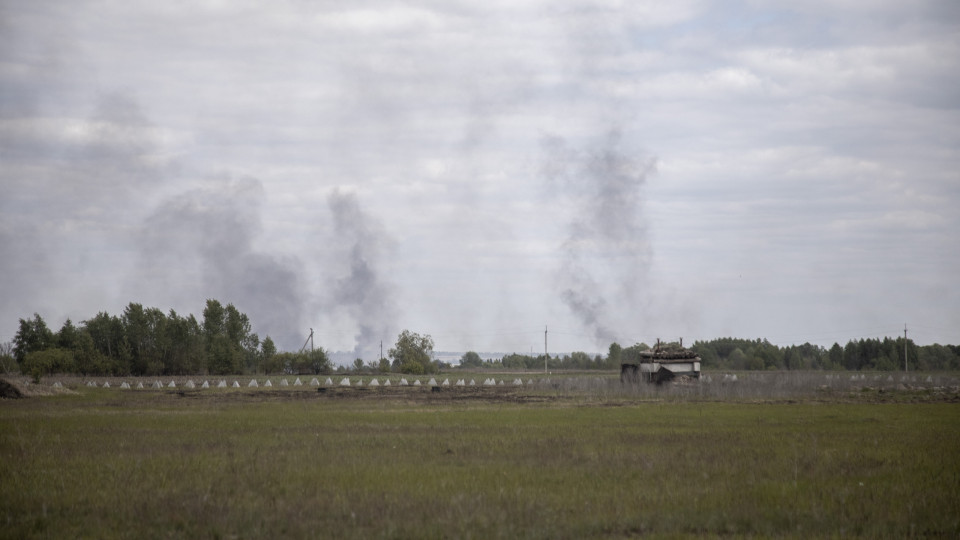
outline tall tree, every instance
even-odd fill
[[[460,363],[460,367],[481,367],[483,362],[479,354],[473,351],[468,351],[461,356]]]
[[[434,344],[432,338],[428,335],[420,335],[404,329],[399,336],[395,346],[389,350],[389,356],[392,360],[392,364],[395,370],[405,373],[418,374],[435,372],[437,368],[432,361],[432,355]]]
[[[33,319],[19,319],[19,328],[14,339],[14,357],[18,364],[22,364],[28,353],[41,351],[55,346],[55,337],[53,333],[47,326],[44,320],[39,314],[35,313]]]
[[[260,344],[260,350],[258,371],[267,371],[267,366],[272,366],[273,359],[277,352],[276,347],[271,337],[267,335]]]
[[[119,347],[124,337],[124,329],[120,319],[105,312],[99,312],[96,316],[88,320],[83,321],[83,327],[90,335],[97,350],[104,356],[111,359],[115,358],[119,351]]]

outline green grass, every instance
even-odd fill
[[[80,395],[0,401],[0,537],[49,537],[146,538],[155,537],[390,537],[557,538],[708,535],[904,537],[914,535],[956,537],[960,532],[960,407],[950,403],[889,404],[825,403],[770,404],[595,401],[562,398],[539,404],[325,398],[314,393],[266,401],[206,397],[182,398],[173,393],[80,388]]]

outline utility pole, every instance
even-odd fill
[[[382,349],[383,345],[382,340],[380,342],[380,360],[383,360],[383,353]]]
[[[310,333],[304,344],[301,348],[299,352],[301,353],[305,350],[308,343],[310,344],[310,349],[311,353],[314,350],[313,339],[314,332],[312,328],[310,328]]]
[[[545,350],[544,359],[544,372],[546,375],[547,371],[548,350],[547,345],[547,332],[548,328],[545,324],[544,343],[544,352]]]
[[[907,357],[907,325],[905,322],[904,335],[904,368],[905,374],[908,370]]]

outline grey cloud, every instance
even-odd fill
[[[78,311],[75,305],[65,306],[78,297],[99,297],[102,304],[89,307],[92,312],[111,307],[113,298],[102,291],[113,289],[116,276],[112,273],[124,266],[124,256],[130,252],[129,233],[139,219],[140,201],[150,196],[150,188],[162,175],[166,167],[165,161],[155,159],[158,146],[150,125],[136,102],[119,93],[102,97],[89,116],[80,118],[58,117],[43,108],[21,108],[19,117],[0,119],[0,153],[5,163],[0,169],[3,195],[0,199],[0,245],[7,254],[2,285],[3,315],[14,319],[45,308],[53,309],[55,317]]]
[[[294,348],[323,316],[337,319],[335,348],[352,348],[389,326],[390,316],[368,321],[369,314],[404,307],[403,326],[440,335],[512,331],[518,320],[558,328],[579,324],[602,336],[639,327],[623,299],[646,303],[656,282],[653,304],[694,305],[705,314],[684,333],[755,335],[781,324],[769,315],[770,302],[798,305],[789,317],[806,327],[861,319],[860,310],[873,310],[876,320],[926,317],[956,328],[957,218],[957,106],[956,2],[821,2],[782,9],[754,2],[718,7],[695,1],[665,4],[573,2],[532,4],[279,4],[171,9],[163,3],[0,2],[0,247],[17,260],[3,261],[0,307],[6,329],[30,313],[85,315],[132,300],[194,312],[204,297],[225,291],[270,304],[252,284],[256,273],[294,309],[269,327],[297,326]],[[386,223],[368,237],[395,237],[401,247],[361,245],[355,222],[334,234],[333,210],[327,197],[334,185],[355,193],[361,223]],[[222,170],[248,174],[263,184],[248,192],[232,179],[219,195],[208,174]],[[638,181],[649,161],[628,148],[639,141],[659,156],[657,182]],[[761,268],[764,276],[737,294],[723,292],[726,277]],[[877,298],[876,290],[900,290],[905,275],[922,276],[936,295],[908,286],[898,298]],[[671,337],[688,316],[648,307]],[[168,228],[169,239],[136,232],[151,219]],[[620,139],[586,140],[612,125],[624,128]],[[381,286],[391,300],[383,307],[361,292]],[[152,267],[138,262],[147,240],[156,244]],[[543,202],[544,177],[561,196]],[[851,285],[848,302],[826,292]],[[304,301],[286,283],[307,284]],[[561,135],[554,146],[538,137],[543,132]],[[116,285],[136,265],[125,291]],[[859,277],[861,268],[871,268],[869,287]]]

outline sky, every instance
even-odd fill
[[[312,328],[316,345],[373,359],[405,329],[433,337],[436,350],[541,353],[565,351],[605,352],[612,341],[625,345],[662,339],[765,338],[778,345],[845,343],[851,339],[908,336],[921,344],[960,344],[960,5],[953,0],[730,1],[339,2],[0,1],[0,342],[13,340],[20,319],[39,313],[55,331],[68,317],[76,323],[103,311],[119,316],[130,302],[200,317],[207,298],[233,304],[283,350],[298,350]]]

